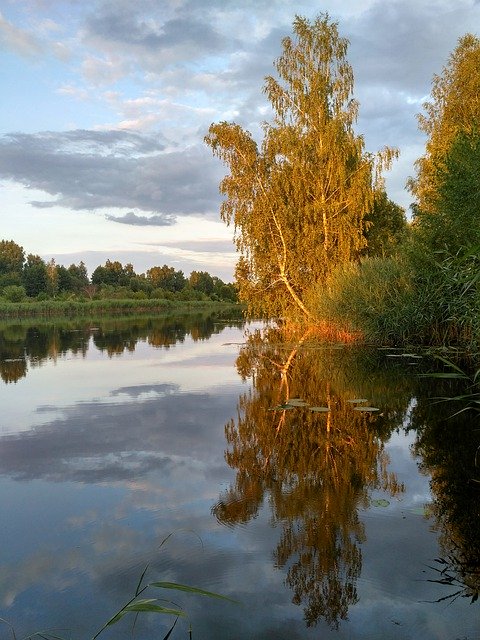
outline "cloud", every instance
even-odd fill
[[[150,4],[148,14],[138,7],[115,4],[114,10],[112,5],[107,5],[103,12],[90,15],[86,21],[86,31],[85,38],[88,42],[92,41],[95,45],[108,51],[114,51],[119,47],[130,55],[136,57],[141,56],[143,64],[158,71],[170,63],[193,59],[202,54],[212,55],[213,51],[222,51],[229,41],[204,20],[187,13],[178,12],[170,17],[165,18],[161,11],[157,14]],[[235,38],[230,38],[230,42],[235,42]]]
[[[191,251],[202,253],[202,252],[229,253],[235,253],[233,242],[232,240],[216,240],[194,240],[184,241],[180,240],[172,241],[162,241],[162,246],[168,247],[170,245],[174,245],[176,248]]]
[[[92,56],[88,56],[82,63],[82,69],[84,77],[91,83],[97,86],[114,83],[127,75],[129,70],[127,64],[116,56],[104,58],[100,58]]]
[[[154,215],[149,217],[145,216],[138,216],[133,212],[129,212],[122,216],[118,216],[108,215],[105,217],[109,220],[120,223],[137,226],[168,226],[173,224],[175,220],[173,216],[163,215]]]
[[[31,58],[44,53],[44,48],[40,41],[32,34],[24,30],[19,28],[4,18],[0,12],[0,48],[13,52],[21,56]]]
[[[453,50],[459,37],[471,29],[472,25],[480,23],[480,8],[471,0],[460,0],[454,3],[448,0],[430,0],[426,2],[418,2],[414,0],[392,0],[387,3],[378,1],[361,15],[340,24],[341,31],[349,37],[351,44],[350,48],[351,60],[355,62],[356,78],[358,82],[378,85],[394,88],[405,95],[424,96],[429,92],[432,75],[440,72],[449,52]]]
[[[54,197],[54,200],[32,201],[32,205],[38,208],[46,208],[59,205],[75,210],[92,210],[115,207],[137,209],[157,214],[156,224],[170,225],[176,215],[207,214],[217,210],[219,199],[217,186],[221,174],[218,165],[203,146],[198,145],[181,150],[166,151],[165,137],[157,133],[146,134],[130,131],[113,130],[105,131],[78,130],[66,132],[16,133],[9,134],[0,139],[0,175],[32,189],[39,189]]]

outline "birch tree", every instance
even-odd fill
[[[224,122],[211,125],[205,141],[230,170],[219,186],[224,198],[221,209],[221,218],[235,229],[235,241],[239,255],[236,273],[240,299],[247,303],[250,312],[291,316],[299,315],[315,320],[315,306],[309,296],[313,284],[326,284],[330,273],[339,264],[356,259],[365,245],[363,218],[372,207],[374,190],[380,182],[382,169],[389,165],[396,152],[387,148],[376,154],[366,153],[363,138],[354,131],[359,105],[353,97],[354,77],[347,59],[348,40],[340,37],[336,23],[331,22],[327,14],[322,14],[312,22],[297,15],[293,24],[293,37],[284,37],[282,55],[273,63],[278,76],[265,78],[264,92],[272,106],[272,120],[263,124],[263,139],[258,145],[252,135],[237,124]]]

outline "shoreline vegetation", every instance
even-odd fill
[[[411,345],[456,348],[477,359],[480,351],[480,173],[480,39],[471,33],[461,37],[439,75],[433,75],[431,95],[418,116],[419,127],[426,135],[425,153],[415,163],[416,175],[406,183],[412,199],[410,220],[403,209],[386,197],[383,175],[398,155],[397,149],[387,147],[376,153],[367,152],[363,136],[356,131],[359,105],[354,96],[354,73],[347,59],[348,41],[339,35],[338,24],[322,13],[313,21],[297,16],[293,24],[293,35],[282,39],[283,53],[273,63],[277,75],[266,77],[263,89],[274,115],[263,127],[260,141],[235,122],[212,123],[204,141],[228,172],[218,187],[224,198],[220,213],[223,221],[234,228],[239,257],[235,274],[239,298],[252,316],[281,317],[297,325],[313,326],[328,336],[337,334],[370,344],[389,346]]]
[[[175,312],[182,313],[231,310],[238,314],[242,312],[242,304],[225,301],[199,300],[180,300],[158,299],[143,300],[127,299],[102,299],[81,301],[77,300],[58,300],[49,299],[15,303],[0,301],[0,320],[31,318],[86,317],[104,316],[149,315],[168,312]]]

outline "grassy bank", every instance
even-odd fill
[[[188,301],[160,299],[137,300],[131,299],[101,299],[97,300],[79,301],[53,300],[21,302],[17,303],[0,301],[0,319],[39,317],[78,317],[110,315],[133,315],[163,313],[169,311],[177,311],[182,312],[194,310],[200,311],[233,308],[239,308],[239,306],[231,303],[196,300]]]
[[[362,342],[380,345],[416,345],[457,348],[473,354],[480,351],[480,273],[476,264],[477,256],[446,256],[435,254],[431,256],[421,247],[415,246],[416,252],[405,250],[396,256],[388,258],[368,258],[358,263],[345,265],[335,271],[329,281],[328,286],[313,292],[317,316],[320,321],[357,335]]]

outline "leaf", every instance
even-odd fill
[[[201,595],[205,596],[224,600],[237,603],[237,601],[229,597],[202,589],[181,584],[177,583],[169,582],[162,582],[154,582],[149,584],[150,587],[170,589],[182,591],[193,594]]]
[[[467,378],[469,378],[468,377],[464,371],[449,359],[439,355],[435,355],[436,358],[441,361],[448,366],[453,369],[460,374],[460,377]]]
[[[314,407],[309,407],[309,410],[313,412],[324,412],[322,413],[330,412],[330,408],[328,407],[323,407],[318,406]]]
[[[272,411],[279,411],[290,410],[296,408],[294,405],[291,405],[287,403],[283,404],[280,404],[269,410]]]
[[[105,625],[105,628],[116,623],[129,613],[134,612],[149,612],[180,616],[185,617],[186,613],[177,609],[172,609],[159,605],[153,604],[158,601],[155,599],[145,599],[143,600],[137,600],[127,605],[110,619]]]
[[[356,406],[358,407],[354,407],[355,412],[356,411],[365,412],[375,412],[380,410],[379,408],[366,406]]]
[[[307,402],[301,399],[297,398],[293,398],[288,400],[287,405],[290,406],[297,407],[301,407],[308,406]]]
[[[391,504],[390,503],[388,500],[384,499],[375,499],[371,501],[371,503],[372,505],[378,507],[387,507]]]
[[[428,505],[425,505],[421,507],[415,507],[411,509],[409,509],[410,513],[414,514],[415,515],[419,515],[425,517],[429,515]],[[439,560],[436,561],[439,562]]]
[[[367,402],[368,400],[369,399],[361,398],[357,398],[355,399],[348,399],[347,402],[352,404],[359,403]]]

